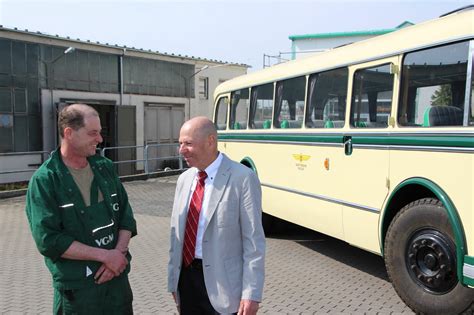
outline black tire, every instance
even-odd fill
[[[404,207],[395,217],[389,227],[385,241],[385,263],[389,277],[398,295],[411,309],[418,313],[431,314],[458,314],[463,312],[472,313],[472,306],[474,299],[474,289],[469,289],[458,282],[456,264],[456,251],[452,228],[446,211],[441,202],[435,199],[425,198],[413,202]]]
[[[274,232],[275,222],[275,217],[272,216],[263,212],[262,213],[262,225],[264,230],[265,236],[269,236],[270,235]]]

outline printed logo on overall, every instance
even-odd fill
[[[96,243],[99,247],[108,245],[109,244],[114,240],[114,235],[112,234],[109,235],[95,240]]]

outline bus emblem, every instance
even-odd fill
[[[311,157],[310,155],[298,154],[292,154],[293,158],[297,161],[296,166],[298,170],[305,170],[306,166],[307,166],[304,162],[308,161]]]
[[[293,154],[293,158],[297,161],[301,163],[301,162],[309,160],[311,157],[310,155],[298,154]]]

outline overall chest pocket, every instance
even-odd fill
[[[117,223],[116,219],[113,214],[107,206],[105,200],[95,205],[86,208],[86,212],[88,232],[92,239],[92,246],[108,249],[114,248],[117,240],[116,239]]]
[[[78,215],[78,210],[73,203],[63,203],[59,205],[59,210],[61,214],[61,226],[66,233],[77,238],[79,238],[82,225],[81,224],[80,219]]]

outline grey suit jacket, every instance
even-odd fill
[[[261,190],[260,183],[255,173],[248,168],[231,160],[224,155],[214,181],[214,188],[210,196],[209,205],[204,229],[202,247],[204,280],[210,301],[216,311],[220,313],[234,313],[238,311],[239,304],[241,299],[248,299],[261,302],[264,279],[265,238],[261,222]],[[171,220],[171,228],[168,273],[168,292],[177,292],[182,260],[182,252],[187,213],[192,184],[196,172],[196,168],[191,168],[180,176],[177,183]]]

